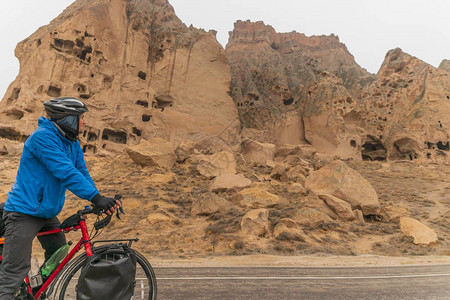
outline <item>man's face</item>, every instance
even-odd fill
[[[84,127],[86,123],[86,121],[84,119],[84,115],[83,113],[80,117],[79,126],[79,133],[83,133]]]

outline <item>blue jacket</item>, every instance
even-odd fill
[[[88,172],[81,147],[79,141],[71,142],[62,136],[52,122],[48,119],[40,117],[38,121],[38,127],[25,142],[15,183],[9,193],[4,209],[8,211],[19,212],[29,215],[45,218],[52,218],[59,214],[63,207],[65,200],[65,193],[68,189],[80,198],[91,200],[98,192],[96,187]]]

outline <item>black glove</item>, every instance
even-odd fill
[[[110,209],[116,205],[116,200],[112,198],[102,196],[99,194],[98,194],[94,196],[91,201],[95,206],[102,210],[108,211]]]

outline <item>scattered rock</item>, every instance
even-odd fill
[[[282,236],[283,236],[287,237],[295,235],[294,236],[301,234],[302,232],[301,230],[297,228],[297,225],[292,219],[288,218],[281,218],[279,222],[274,228],[273,232],[273,236],[277,239],[278,239]]]
[[[410,214],[407,208],[398,206],[385,206],[383,210],[385,219],[390,222],[394,222],[397,223],[399,222],[401,217],[409,217]]]
[[[229,202],[219,197],[213,197],[208,197],[194,201],[192,205],[191,214],[195,216],[196,215],[210,215],[219,212],[227,210],[230,206]]]
[[[272,207],[278,204],[287,203],[283,199],[267,191],[258,188],[252,187],[254,188],[248,188],[243,190],[238,193],[237,198],[240,202],[240,205],[247,208],[267,208]]]
[[[213,181],[211,185],[211,189],[213,192],[230,191],[237,190],[249,187],[251,185],[252,181],[246,178],[242,175],[237,174],[224,174],[216,177]]]
[[[302,149],[297,145],[278,145],[276,146],[275,157],[299,156],[302,156]]]
[[[194,142],[190,140],[184,140],[186,141],[181,142],[179,146],[175,149],[175,154],[179,163],[183,162],[193,155],[196,151]]]
[[[143,166],[149,166],[162,167],[169,168],[173,166],[176,161],[176,156],[174,152],[174,148],[171,143],[163,139],[159,138],[153,138],[131,147],[126,148],[126,151],[133,161],[137,164]]]
[[[318,196],[313,193],[309,193],[299,201],[300,207],[306,207],[314,209],[324,213],[328,216],[333,219],[339,219],[339,216],[326,204],[324,200],[320,199]]]
[[[294,182],[299,182],[304,183],[306,180],[306,176],[308,173],[308,172],[303,166],[299,165],[297,165],[287,170],[285,174],[288,180]]]
[[[332,222],[332,220],[328,215],[323,212],[311,208],[305,207],[296,212],[293,218],[293,219],[297,225],[306,226],[314,226],[319,224]]]
[[[233,154],[227,151],[223,151],[212,155],[202,155],[198,157],[199,161],[197,167],[197,169],[201,175],[209,178],[213,178],[220,175],[227,174],[236,174],[236,162]]]
[[[288,170],[290,166],[287,164],[281,163],[279,163],[274,166],[270,175],[270,177],[283,182],[287,182],[288,181],[288,177],[286,174],[287,168]]]
[[[312,173],[306,180],[305,186],[317,194],[326,194],[334,196],[343,200],[349,203],[353,209],[358,208],[362,210],[365,215],[379,215],[380,211],[380,205],[377,194],[371,184],[356,171],[347,166],[343,161],[336,161]]]
[[[269,232],[269,223],[268,219],[269,215],[269,209],[255,209],[246,213],[242,219],[241,224],[240,223],[242,234],[246,235],[262,236]]]
[[[307,192],[306,188],[300,183],[293,182],[295,183],[290,183],[287,188],[287,191],[290,193],[302,194],[306,194]]]
[[[233,152],[233,151],[229,145],[221,139],[217,137],[208,135],[197,140],[195,140],[195,149],[199,151],[203,154],[209,155],[212,154],[225,151],[229,152]]]
[[[438,237],[435,230],[425,225],[419,221],[415,219],[408,217],[400,217],[400,228],[403,233],[408,236],[412,236],[414,239],[413,243],[420,245],[432,245],[438,241]]]
[[[260,143],[250,139],[245,139],[241,144],[241,152],[247,162],[254,163],[264,164],[268,161],[272,161],[275,156],[275,145],[267,143]]]
[[[346,221],[350,221],[355,219],[355,217],[352,210],[351,205],[347,202],[331,195],[319,195],[319,198],[325,201],[326,204],[337,214],[339,218]]]
[[[355,214],[355,219],[362,223],[366,223],[365,222],[364,216],[361,210],[359,209],[355,209],[354,211],[353,209],[354,216]]]

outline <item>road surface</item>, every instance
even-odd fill
[[[194,267],[164,267],[154,268],[158,282],[158,299],[324,299],[446,299],[450,299],[450,265],[427,265],[384,267],[233,267],[224,268]]]

